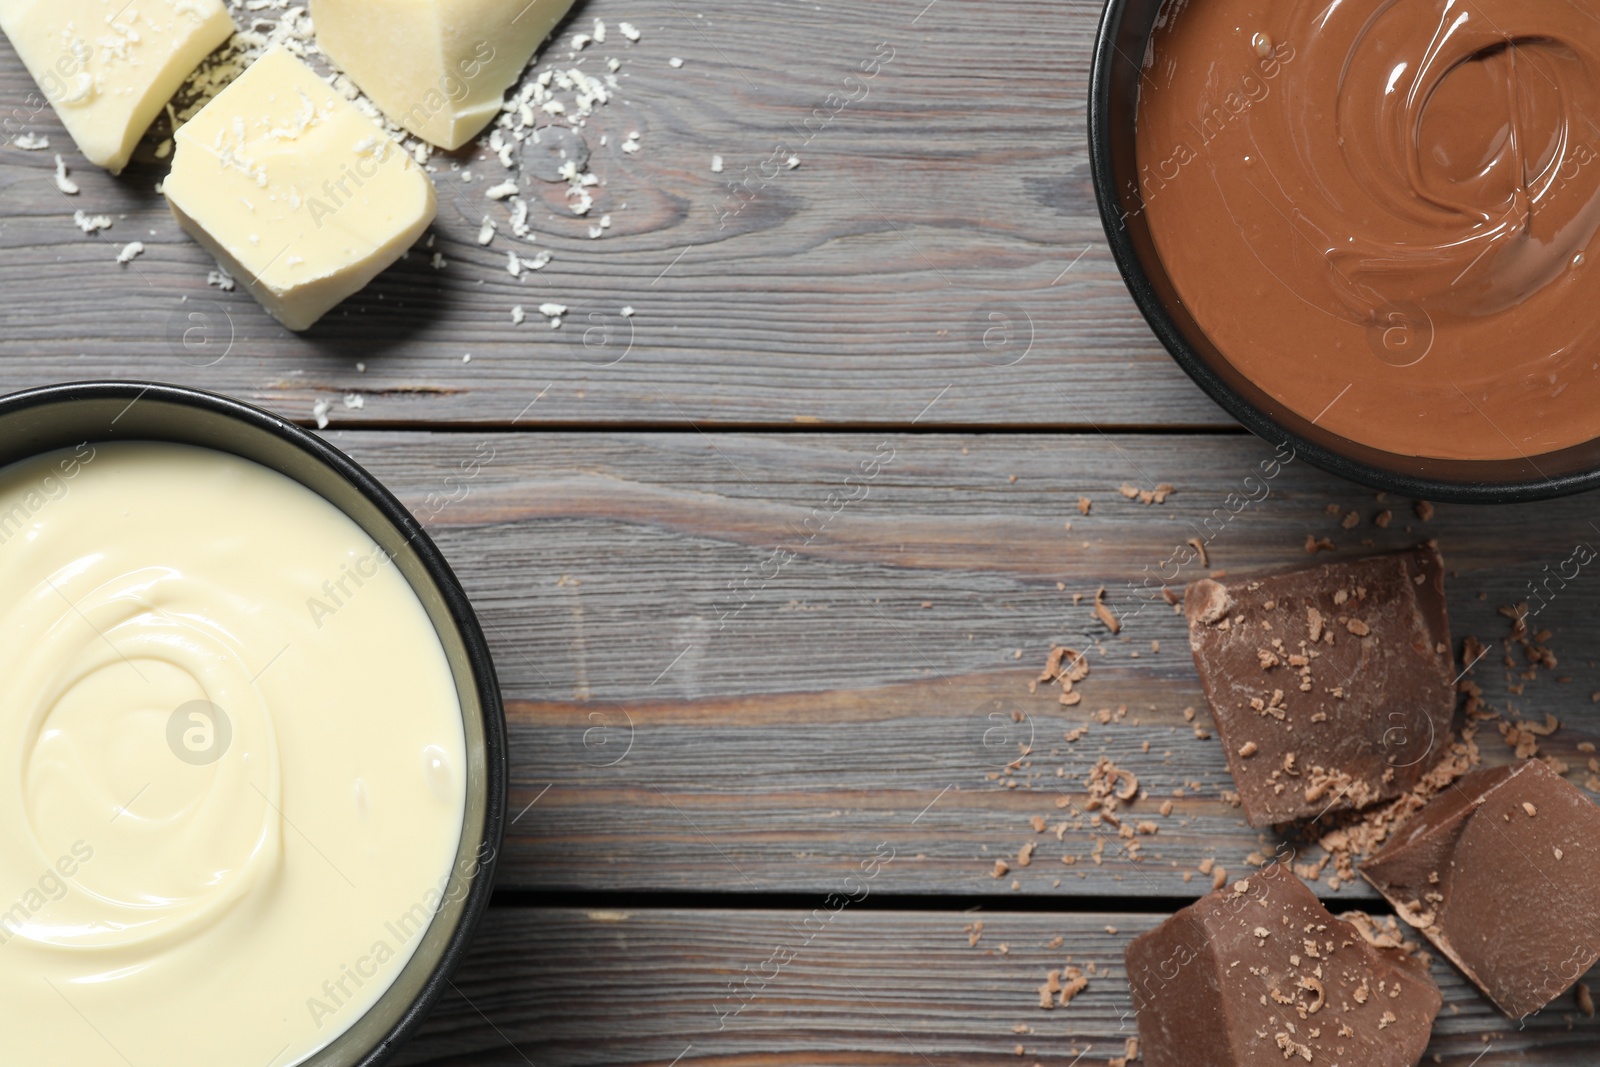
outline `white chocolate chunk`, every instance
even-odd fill
[[[571,0],[311,0],[311,12],[321,48],[393,122],[441,148],[456,149],[475,136],[497,116],[503,106],[505,90],[517,80],[537,49],[571,7]]]
[[[281,48],[268,52],[177,132],[173,169],[164,189],[178,222],[240,280],[270,313],[291,330],[306,330],[333,307],[359,290],[402,255],[428,227],[437,212],[434,185],[412,158],[300,60]]]
[[[120,174],[141,137],[181,84],[208,54],[230,38],[235,27],[221,0],[0,0],[0,26],[85,156],[95,164]]]

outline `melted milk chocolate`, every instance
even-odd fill
[[[1284,405],[1329,431],[1399,454],[1460,459],[1501,459],[1540,454],[1600,436],[1600,249],[1590,250],[1600,223],[1600,22],[1587,0],[1174,0],[1165,7],[1148,54],[1138,113],[1139,183],[1155,244],[1188,311],[1233,365]]]

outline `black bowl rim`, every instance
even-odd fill
[[[1448,480],[1388,471],[1329,449],[1281,425],[1228,384],[1188,343],[1153,287],[1121,219],[1110,139],[1110,84],[1117,35],[1129,0],[1107,0],[1095,40],[1090,77],[1087,125],[1091,175],[1100,216],[1115,263],[1140,312],[1172,358],[1209,397],[1256,436],[1273,443],[1286,441],[1311,464],[1354,482],[1417,499],[1457,503],[1485,504],[1529,502],[1574,494],[1600,487],[1600,469],[1514,482]],[[1403,462],[1415,459],[1390,453]],[[1537,470],[1534,458],[1522,457]]]
[[[81,400],[126,400],[131,404],[148,399],[209,411],[272,435],[306,453],[356,488],[407,541],[438,590],[463,643],[481,709],[487,776],[483,837],[475,872],[457,925],[426,980],[406,1010],[354,1067],[376,1067],[389,1059],[425,1019],[465,957],[492,895],[505,824],[508,774],[508,748],[502,699],[488,645],[471,604],[449,564],[422,526],[390,491],[355,461],[317,435],[270,412],[225,395],[182,386],[154,382],[105,380],[55,384],[17,392],[0,398],[0,419],[27,409]],[[485,858],[482,844],[493,846]]]

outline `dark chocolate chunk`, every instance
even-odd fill
[[[1419,930],[1510,1017],[1518,1018],[1537,1011],[1568,990],[1600,957],[1600,808],[1538,759],[1473,773],[1430,802],[1402,828],[1398,836],[1360,868],[1364,877],[1394,905],[1400,917]]]
[[[1191,646],[1247,819],[1255,827],[1315,817],[1329,811],[1360,808],[1408,792],[1443,754],[1455,705],[1455,669],[1444,599],[1442,558],[1432,544],[1407,551],[1224,584],[1207,579],[1190,585],[1185,600]]]
[[[1126,968],[1137,1013],[1143,1063],[1151,1067],[1283,1067],[1286,1060],[1335,1067],[1414,1067],[1423,1056],[1442,998],[1422,962],[1398,949],[1374,947],[1355,926],[1331,916],[1296,874],[1275,864],[1208,895],[1131,942],[1126,952]]]

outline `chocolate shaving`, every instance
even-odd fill
[[[1094,603],[1094,612],[1096,616],[1114,635],[1120,632],[1121,624],[1114,612],[1104,602],[1105,590],[1103,586],[1096,591]]]

